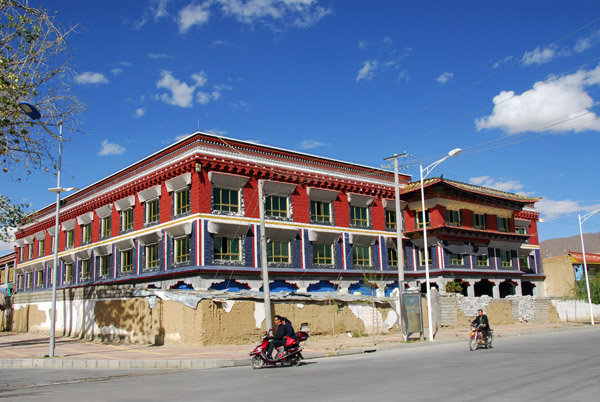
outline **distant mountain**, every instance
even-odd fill
[[[569,237],[545,240],[540,243],[541,255],[542,258],[550,257],[554,257],[562,255],[566,255],[569,251],[578,252],[582,252],[581,239],[579,235]],[[584,234],[584,240],[586,252],[600,254],[600,232],[598,233],[594,233]]]

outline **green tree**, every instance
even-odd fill
[[[600,304],[600,273],[596,272],[588,272],[589,280],[591,300],[593,304]],[[574,299],[587,301],[588,299],[587,287],[585,277],[584,275],[580,280],[576,281],[572,290],[572,296]]]
[[[56,24],[54,16],[49,15],[48,11],[40,7],[33,7],[25,0],[0,0],[0,169],[13,180],[20,181],[22,177],[31,174],[33,170],[42,170],[48,172],[54,165],[53,150],[56,146],[57,140],[40,128],[39,123],[31,120],[19,109],[18,103],[25,100],[34,104],[41,112],[43,121],[50,126],[55,126],[64,121],[65,128],[77,131],[78,118],[83,110],[83,106],[78,99],[70,94],[69,81],[73,71],[69,68],[70,48],[66,40],[76,27],[64,29]],[[13,205],[7,197],[3,197],[0,206],[0,239],[6,240],[7,228],[19,222],[28,215],[27,204]]]

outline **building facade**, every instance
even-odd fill
[[[389,295],[398,285],[398,262],[393,173],[384,170],[198,132],[68,196],[62,201],[59,228],[54,227],[54,206],[50,205],[37,213],[35,222],[22,227],[17,234],[16,290],[22,293],[52,288],[53,237],[59,235],[58,287],[63,288],[113,284],[133,284],[145,287],[167,289],[262,290],[258,182],[264,180],[267,249],[271,291],[335,292]],[[537,214],[533,209],[534,199],[441,179],[427,181],[426,199],[431,220],[432,282],[441,289],[449,279],[463,279],[466,293],[478,294],[481,280],[488,281],[485,294],[500,296],[533,292],[536,283],[543,280],[537,238]],[[423,281],[424,271],[418,256],[422,244],[415,215],[419,198],[419,183],[410,183],[410,176],[400,175],[404,221],[405,280],[412,287]],[[460,225],[455,225],[456,215],[444,213],[453,210],[449,205],[459,206]],[[485,215],[486,225],[483,229],[473,223],[479,213]],[[479,257],[488,255],[488,266],[478,265]],[[509,282],[512,287],[507,291],[499,280]],[[464,256],[460,265],[455,255]]]

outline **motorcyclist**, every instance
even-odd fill
[[[275,331],[273,335],[269,341],[267,352],[267,357],[272,360],[272,353],[274,348],[278,347],[283,346],[283,338],[285,335],[285,326],[281,316],[279,315],[275,315],[274,320],[276,327]]]
[[[471,323],[473,327],[478,327],[484,338],[484,339],[488,337],[490,329],[489,322],[487,315],[484,314],[482,309],[478,309],[478,314],[475,318]]]
[[[288,346],[288,344],[287,338],[291,338],[293,340],[297,340],[297,336],[292,325],[291,321],[286,317],[281,317],[282,321],[284,324],[284,331],[285,329],[284,338],[284,350],[287,350],[287,347],[293,343],[290,342]]]

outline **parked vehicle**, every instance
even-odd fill
[[[493,330],[487,331],[487,336],[480,330],[481,325],[471,327],[469,345],[470,350],[472,351],[476,350],[479,346],[485,346],[487,350],[488,348],[492,348],[493,334]]]
[[[289,337],[284,337],[284,341],[285,347],[282,346],[277,348],[273,351],[274,355],[270,360],[266,354],[269,343],[269,335],[267,331],[258,346],[250,353],[251,359],[251,366],[255,369],[260,369],[267,365],[285,365],[298,366],[303,358],[302,353],[303,348],[302,348],[300,343],[306,341],[309,336],[307,332],[303,331],[299,331],[296,335],[297,339]]]

